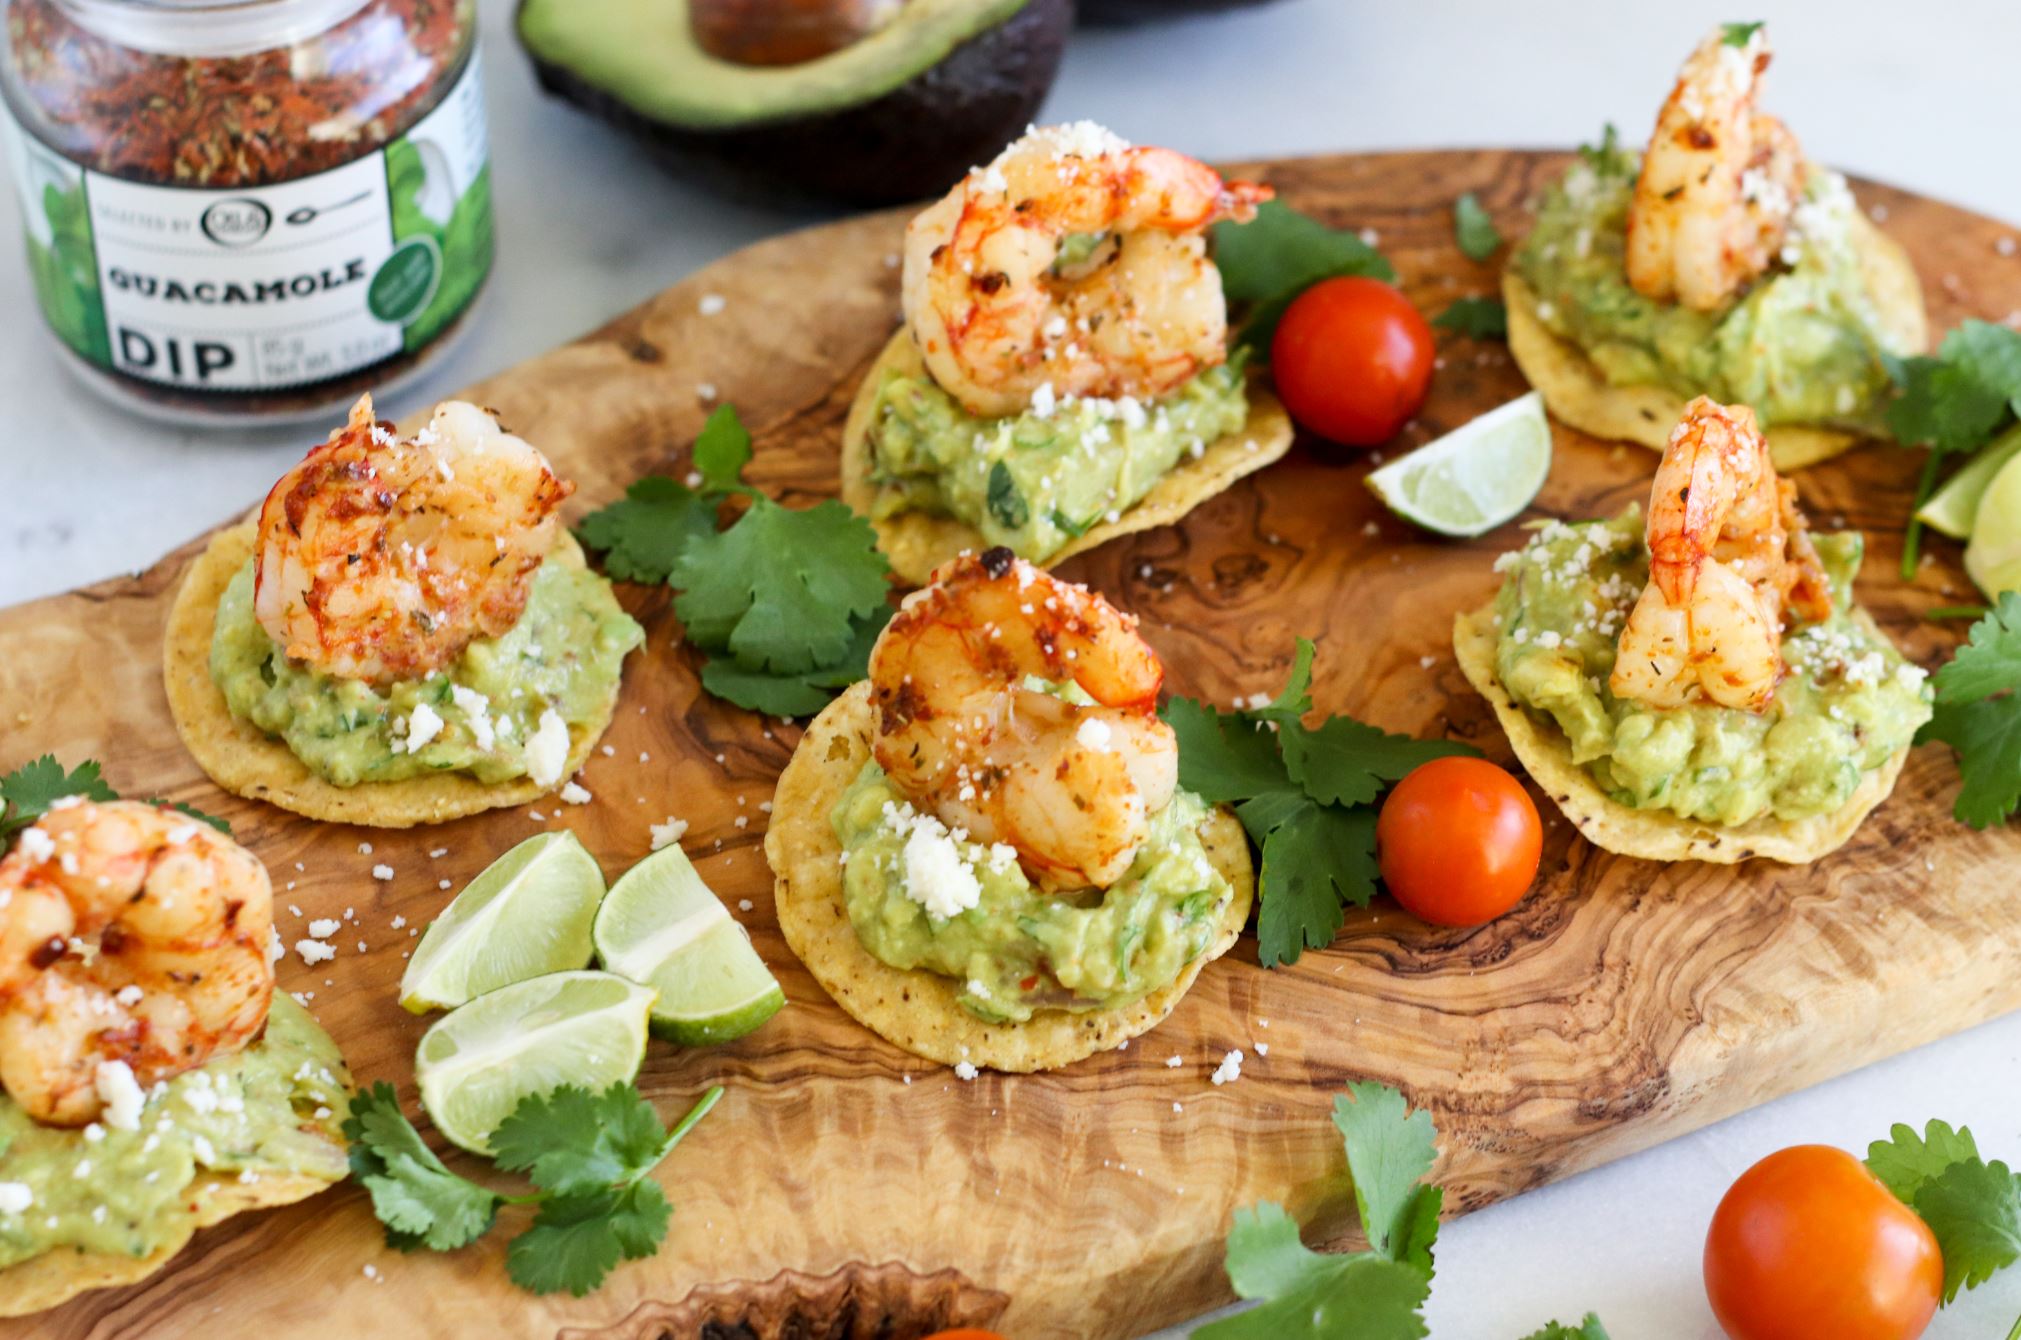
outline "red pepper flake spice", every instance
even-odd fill
[[[90,169],[136,182],[221,188],[272,184],[338,167],[390,141],[424,115],[453,82],[469,52],[473,12],[467,0],[372,0],[335,27],[301,42],[242,56],[210,57],[153,54],[116,44],[77,24],[52,0],[14,0],[7,13],[15,98],[24,124],[58,152]]]

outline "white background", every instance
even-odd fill
[[[2021,7],[2008,0],[1925,0],[1917,4],[1799,0],[1728,9],[1601,0],[1288,0],[1256,12],[1077,38],[1045,114],[1050,118],[1095,117],[1125,133],[1213,158],[1417,146],[1572,145],[1610,118],[1639,138],[1696,36],[1716,20],[1768,17],[1779,54],[1767,96],[1818,159],[2021,222]],[[1446,1226],[1429,1318],[1437,1340],[1514,1340],[1547,1319],[1598,1310],[1617,1339],[1717,1336],[1703,1299],[1698,1264],[1704,1226],[1724,1187],[1754,1159],[1787,1144],[1819,1140],[1858,1150],[1893,1123],[1937,1116],[1972,1125],[1990,1154],[2021,1159],[2021,1017],[1966,1034]],[[507,0],[484,0],[501,262],[477,332],[430,380],[387,406],[393,415],[594,326],[724,252],[815,216],[726,201],[671,180],[598,125],[540,96],[510,38]],[[163,430],[97,405],[64,375],[44,346],[19,250],[16,211],[3,210],[0,228],[0,605],[132,569],[247,505],[317,433],[230,435]],[[2000,1338],[2021,1308],[2021,1271],[2013,1271],[1940,1315],[1931,1336]]]

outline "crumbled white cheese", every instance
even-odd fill
[[[336,956],[335,948],[324,942],[312,939],[304,939],[296,942],[294,948],[305,964],[313,965],[317,963],[329,961]]]
[[[652,850],[657,851],[679,842],[689,828],[688,822],[670,815],[664,823],[650,825],[650,844]]]
[[[905,895],[936,917],[948,919],[980,904],[981,886],[946,829],[930,816],[917,816],[902,851]]]
[[[495,729],[489,715],[490,701],[487,696],[460,684],[452,684],[450,691],[453,704],[464,714],[466,725],[479,748],[488,751],[495,746]]]
[[[391,881],[395,876],[394,868],[387,864],[381,863],[373,866],[371,872],[374,879],[383,882]]]
[[[141,1112],[145,1103],[145,1095],[128,1064],[124,1061],[115,1060],[99,1063],[94,1073],[94,1087],[104,1106],[104,1116],[107,1124],[118,1130],[133,1131],[139,1129]]]
[[[1213,1084],[1217,1086],[1235,1082],[1241,1078],[1241,1068],[1244,1056],[1240,1049],[1227,1052],[1220,1064],[1210,1077]]]
[[[560,780],[566,765],[569,743],[568,726],[551,707],[543,711],[533,736],[526,741],[525,754],[528,777],[538,786],[547,787]]]
[[[727,307],[727,299],[721,294],[709,293],[702,296],[698,303],[698,311],[703,316],[713,316],[722,312]]]
[[[55,843],[48,833],[38,826],[31,826],[21,831],[16,848],[30,864],[44,864],[55,855]]]
[[[408,718],[404,746],[407,753],[417,753],[438,735],[444,723],[439,714],[426,702],[416,704]]]
[[[1076,740],[1084,748],[1097,752],[1106,752],[1109,748],[1113,732],[1108,723],[1095,716],[1090,715],[1083,718],[1076,731]]]
[[[25,1183],[17,1182],[0,1182],[0,1213],[11,1215],[19,1215],[32,1208],[34,1201],[32,1188]]]
[[[341,929],[342,922],[335,918],[321,918],[310,921],[308,928],[308,934],[314,939],[326,939]]]
[[[1167,1068],[1180,1068],[1183,1064],[1183,1059],[1181,1055],[1175,1053],[1166,1060],[1165,1064]]]
[[[957,1062],[954,1068],[957,1077],[965,1082],[972,1081],[978,1077],[979,1071],[974,1064],[966,1060],[962,1060]]]

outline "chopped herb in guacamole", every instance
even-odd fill
[[[1553,332],[1577,345],[1613,385],[1660,385],[1688,397],[1704,393],[1722,402],[1751,404],[1764,424],[1799,423],[1878,429],[1890,385],[1885,358],[1915,351],[1894,346],[1864,278],[1856,234],[1863,222],[1841,176],[1814,172],[1777,266],[1724,311],[1703,312],[1643,297],[1630,286],[1624,269],[1627,214],[1639,166],[1637,156],[1608,140],[1599,149],[1589,149],[1544,196],[1536,226],[1511,260],[1516,272],[1535,294],[1539,319]]]
[[[913,810],[874,762],[869,762],[832,812],[831,821],[844,850],[844,891],[848,914],[861,942],[872,955],[897,969],[924,969],[965,983],[959,1002],[977,1016],[990,1021],[1024,1021],[1038,1009],[1097,1010],[1123,1006],[1169,984],[1212,944],[1234,889],[1208,859],[1196,830],[1210,810],[1196,795],[1182,791],[1150,819],[1150,834],[1128,873],[1108,890],[1051,893],[1033,887],[1008,846],[988,847],[954,838],[933,816]]]
[[[1004,545],[1031,561],[1044,561],[1099,522],[1118,520],[1183,459],[1200,456],[1208,444],[1243,427],[1248,414],[1240,356],[1202,372],[1170,395],[1149,403],[1132,399],[1054,398],[1043,390],[1024,414],[992,420],[972,416],[927,377],[893,374],[879,388],[870,435],[876,482],[883,488],[876,510],[880,518],[911,509],[951,515],[979,529],[989,546]]]
[[[1507,575],[1497,601],[1497,677],[1518,704],[1557,723],[1578,761],[1617,802],[1636,808],[1668,810],[1688,819],[1734,826],[1766,814],[1790,821],[1839,809],[1868,772],[1908,744],[1933,710],[1925,674],[1853,619],[1852,584],[1863,552],[1863,538],[1855,532],[1816,535],[1815,545],[1833,586],[1834,608],[1831,618],[1786,634],[1782,649],[1790,671],[1762,714],[1708,705],[1659,710],[1615,697],[1608,688],[1619,633],[1649,576],[1640,508],[1632,508],[1612,520],[1579,524],[1547,523],[1523,549],[1504,556],[1497,566]]]
[[[288,659],[253,614],[253,565],[248,561],[221,596],[211,648],[210,672],[233,714],[280,738],[312,772],[338,786],[396,780],[443,771],[463,771],[488,784],[527,775],[544,784],[555,781],[567,752],[566,729],[600,722],[627,653],[643,642],[643,631],[618,605],[605,579],[583,568],[548,561],[536,572],[523,615],[506,635],[472,642],[446,672],[385,687],[327,676]]]
[[[339,1130],[346,1109],[347,1075],[336,1045],[293,999],[276,994],[262,1039],[232,1057],[214,1060],[150,1090],[134,1130],[100,1124],[83,1130],[39,1125],[10,1099],[0,1094],[0,1180],[10,1187],[9,1209],[0,1209],[0,1270],[57,1249],[139,1258],[181,1240],[193,1208],[189,1188],[201,1176],[257,1181],[262,1176],[306,1176],[334,1183],[348,1171]]]

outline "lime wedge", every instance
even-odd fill
[[[647,858],[617,880],[594,919],[594,942],[602,967],[658,990],[650,1021],[653,1033],[684,1045],[716,1044],[748,1034],[769,1019],[785,1003],[782,989],[757,954],[744,930],[702,880],[678,846],[669,846]]]
[[[453,899],[423,934],[401,979],[400,1005],[414,1013],[458,1006],[488,991],[549,973],[584,967],[591,957],[591,925],[605,886],[600,867],[572,832],[547,832],[522,842],[497,859]]]
[[[1456,537],[1476,537],[1517,516],[1537,494],[1549,473],[1553,446],[1540,392],[1533,392],[1485,414],[1367,476],[1366,483],[1391,510],[1404,519],[1438,534]]]
[[[1990,600],[1997,600],[2004,591],[2021,591],[2021,456],[2007,461],[1984,491],[1979,501],[1964,559],[1967,572]]]
[[[597,1091],[636,1076],[644,1055],[653,990],[608,973],[582,970],[539,976],[483,995],[447,1014],[425,1033],[416,1051],[415,1067],[422,1105],[445,1138],[474,1153],[489,1153],[489,1137],[524,1097],[574,1083]]]
[[[2021,450],[2021,425],[2017,425],[1980,449],[1969,463],[1955,473],[1916,513],[1916,518],[1947,536],[1962,540],[1971,538],[1980,501],[1994,479]]]

